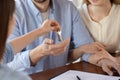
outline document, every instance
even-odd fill
[[[98,74],[85,72],[73,70],[70,70],[66,72],[51,79],[52,80],[120,80],[120,77],[115,76],[111,76]]]

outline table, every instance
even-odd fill
[[[41,72],[35,73],[36,74],[31,74],[30,77],[34,80],[48,80],[64,72],[68,70],[76,70],[88,72],[100,74],[105,74],[106,76],[106,73],[102,71],[102,69],[101,68],[86,62],[79,62],[77,63],[76,63],[64,66],[52,69]]]

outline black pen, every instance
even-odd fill
[[[81,80],[79,76],[76,76],[78,80]]]

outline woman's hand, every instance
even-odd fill
[[[113,75],[113,71],[112,73],[111,68],[115,68],[113,69],[117,70],[117,71],[120,75],[120,65],[115,57],[111,56],[106,50],[103,50],[98,53],[94,54],[93,54],[88,58],[88,62],[89,62],[95,65],[102,67],[103,71],[104,71],[110,75]]]
[[[92,54],[98,54],[100,51],[102,51],[103,49],[105,49],[105,45],[102,44],[98,42],[94,42],[89,44],[85,44],[78,47],[79,47],[70,51],[70,53],[69,53],[69,58],[68,61],[72,62],[71,61],[74,61],[79,58],[85,53],[93,55]],[[92,62],[95,63],[93,62],[95,59],[90,62]],[[95,56],[92,56],[92,57],[95,57],[96,55]],[[91,57],[91,56],[90,56]],[[91,58],[90,59],[91,59]]]
[[[98,63],[99,66],[102,67],[103,71],[104,71],[110,75],[112,76],[113,74],[112,70],[110,69],[114,68],[119,74],[120,76],[120,64],[109,59],[103,58],[105,59],[101,59]]]
[[[91,54],[96,53],[97,53],[102,50],[105,49],[105,45],[102,44],[98,42],[93,42],[93,43],[82,45],[80,48],[83,53],[93,53]]]
[[[116,59],[107,52],[106,50],[102,49],[102,50],[94,54],[90,54],[92,55],[88,58],[88,62],[92,63],[93,64],[97,65],[97,63],[102,59],[106,59],[104,58],[109,59],[112,61],[116,62]]]
[[[115,58],[120,65],[120,56],[119,56],[115,57]]]

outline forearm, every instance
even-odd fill
[[[79,46],[78,48],[74,49],[69,52],[68,61],[69,62],[75,61],[76,60],[82,56],[83,54],[83,52],[80,48]]]
[[[25,47],[36,39],[40,36],[44,34],[46,34],[41,30],[36,29],[22,36],[17,38],[10,41],[11,46],[13,47],[14,53],[16,53],[20,51]]]
[[[40,52],[35,52],[37,51],[33,49],[33,50],[30,51],[30,66],[35,66],[37,62],[45,56],[42,52],[42,50],[40,54]]]

